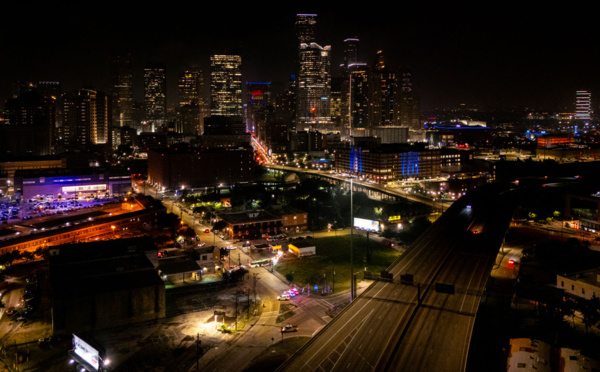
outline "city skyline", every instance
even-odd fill
[[[241,52],[243,81],[271,81],[277,90],[284,88],[290,75],[296,73],[297,43],[294,25],[297,13],[317,13],[317,43],[332,46],[332,76],[339,75],[343,56],[343,40],[358,37],[358,59],[371,65],[379,49],[390,59],[390,67],[406,66],[412,70],[424,109],[461,104],[495,107],[502,106],[528,106],[541,109],[574,109],[573,92],[577,90],[596,90],[600,84],[594,76],[600,55],[593,41],[597,35],[584,13],[572,18],[569,11],[522,6],[517,11],[508,8],[486,13],[474,8],[445,6],[428,9],[418,6],[407,6],[399,13],[371,9],[335,8],[309,5],[293,11],[280,6],[274,12],[240,9],[226,12],[222,9],[198,9],[198,21],[185,22],[176,17],[181,8],[169,8],[160,15],[166,20],[157,27],[147,27],[149,11],[124,12],[115,20],[109,6],[94,13],[71,18],[57,8],[51,8],[48,14],[40,7],[28,11],[30,27],[26,27],[13,17],[7,20],[7,32],[3,37],[5,58],[0,76],[0,98],[9,99],[11,85],[19,81],[61,81],[65,92],[89,86],[108,92],[108,61],[111,56],[130,53],[133,59],[134,99],[140,102],[143,89],[143,65],[154,61],[165,63],[167,70],[169,106],[176,104],[177,76],[187,68],[198,67],[207,73],[211,54]],[[52,30],[52,38],[44,37],[40,30]],[[23,12],[15,5],[14,12]]]

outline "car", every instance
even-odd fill
[[[16,313],[16,309],[13,307],[8,308],[5,312],[8,315],[14,315]]]
[[[288,301],[290,300],[290,296],[287,294],[282,294],[281,296],[277,296],[277,300],[282,301]]]
[[[205,229],[204,232],[205,233],[210,233],[210,230],[209,229]]]
[[[288,324],[283,327],[282,326],[281,332],[284,333],[291,332],[295,332],[299,330],[299,327],[296,325],[295,325]]]
[[[233,250],[237,249],[237,247],[233,245],[230,245],[225,249],[229,250]]]
[[[299,290],[298,289],[294,287],[295,288],[292,288],[286,291],[286,293],[287,293],[293,297],[299,294]]]

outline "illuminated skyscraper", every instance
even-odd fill
[[[297,106],[297,127],[301,127],[304,124],[330,123],[330,101],[331,80],[330,71],[330,58],[331,46],[322,47],[315,43],[309,44],[302,44],[300,50],[300,70],[298,75]]]
[[[246,102],[247,112],[246,125],[248,131],[254,131],[261,141],[266,141],[266,128],[267,116],[271,107],[271,90],[270,92],[271,82],[246,82]]]
[[[349,110],[349,127],[354,128],[364,128],[368,126],[369,98],[369,92],[370,70],[368,66],[364,63],[353,63],[348,66],[349,78],[349,105],[347,110]]]
[[[299,46],[302,44],[309,44],[316,41],[316,14],[297,14],[296,27],[296,32],[298,40],[297,46]]]
[[[344,60],[343,67],[347,69],[349,65],[353,64],[358,62],[358,47],[359,39],[355,38],[349,38],[344,40]]]
[[[210,88],[211,100],[211,115],[226,116],[242,116],[242,90],[241,67],[241,56],[237,55],[211,55],[211,84]]]
[[[197,69],[189,69],[180,74],[178,84],[178,92],[179,106],[177,122],[178,132],[190,134],[199,134],[202,130],[202,113],[203,103],[202,94],[204,85],[202,71]]]
[[[397,95],[398,93],[396,73],[388,69],[382,52],[378,51],[375,63],[373,65],[370,84],[369,117],[370,126],[387,126],[398,125],[399,121],[397,115]]]
[[[576,111],[575,118],[579,120],[590,120],[592,111],[591,108],[591,92],[587,90],[576,91]]]
[[[296,27],[299,45],[296,104],[297,102],[296,119],[296,129],[303,129],[306,125],[317,124],[331,124],[330,111],[330,92],[331,88],[330,61],[331,46],[322,47],[315,42],[316,26],[316,14],[297,14]]]
[[[144,97],[146,120],[149,130],[144,130],[153,132],[158,128],[164,126],[166,122],[166,114],[167,110],[166,105],[166,68],[160,64],[148,64],[144,70]]]
[[[417,130],[421,128],[419,101],[413,86],[413,79],[411,71],[404,67],[400,72],[399,77],[400,93],[398,105],[398,114],[400,125],[407,126],[411,129]]]
[[[102,145],[110,143],[110,119],[109,100],[106,94],[92,89],[83,89],[68,93],[63,96],[63,106],[62,139],[61,144],[65,150],[83,150],[89,148],[90,145]]]
[[[133,77],[131,56],[128,54],[124,56],[116,56],[111,58],[110,71],[110,85],[109,92],[112,102],[112,122],[114,127],[123,127],[125,126],[132,127],[132,114],[133,92],[132,87]]]

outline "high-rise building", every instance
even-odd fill
[[[132,127],[133,79],[133,73],[131,57],[128,53],[127,55],[120,55],[112,57],[110,63],[110,83],[109,92],[112,102],[112,123],[115,128],[128,127]]]
[[[398,105],[398,114],[400,125],[409,127],[410,129],[417,130],[421,129],[419,101],[418,97],[414,89],[412,72],[408,68],[403,68],[400,72],[399,77],[400,93]]]
[[[178,89],[179,107],[177,121],[178,132],[189,134],[198,134],[202,132],[202,116],[203,98],[202,94],[204,87],[202,71],[198,69],[191,69],[185,71],[179,75]]]
[[[587,90],[581,90],[576,92],[576,109],[575,118],[579,120],[590,120],[592,112],[591,107],[591,92]]]
[[[146,118],[146,125],[149,130],[144,130],[154,132],[157,128],[162,127],[166,124],[166,116],[167,112],[166,101],[166,68],[161,64],[148,64],[144,69],[144,99]]]
[[[331,81],[330,68],[330,60],[331,46],[323,47],[316,43],[316,14],[297,14],[296,28],[299,46],[298,53],[298,67],[296,97],[296,127],[301,130],[308,126],[319,124],[327,124],[331,123],[330,111],[331,107],[330,100]]]
[[[62,134],[61,145],[64,150],[86,150],[92,145],[101,145],[110,144],[111,137],[110,108],[109,98],[102,92],[91,89],[83,89],[68,93],[63,96],[63,111]]]
[[[226,116],[242,116],[242,90],[241,67],[241,56],[237,55],[211,55],[211,84],[210,88],[211,100],[211,115]]]
[[[299,46],[302,44],[309,44],[316,41],[316,14],[297,14],[296,25],[296,32],[298,41],[297,44]]]
[[[0,125],[0,143],[1,155],[13,155],[17,156],[30,155],[50,155],[52,152],[53,136],[55,124],[55,102],[52,98],[47,98],[35,91],[25,91],[16,98],[5,100],[4,115],[7,120],[7,125]]]
[[[389,126],[398,125],[399,121],[397,117],[397,82],[396,73],[388,69],[382,52],[378,51],[375,63],[372,68],[370,87],[369,118],[370,126]]]
[[[342,108],[343,96],[342,92],[343,84],[345,80],[343,77],[332,77],[330,97],[330,114],[332,123],[336,126],[340,126],[342,122]]]
[[[267,117],[270,111],[272,111],[271,102],[271,82],[246,82],[246,106],[247,110],[246,125],[248,131],[255,132],[261,141],[266,141],[266,131]]]
[[[370,70],[366,63],[353,63],[348,66],[349,79],[348,94],[349,99],[348,103],[348,107],[343,110],[348,116],[349,120],[348,125],[350,135],[352,128],[366,128],[369,124],[368,120],[369,106],[369,92]]]
[[[302,128],[308,124],[330,123],[330,93],[331,87],[330,64],[330,58],[331,46],[322,47],[314,42],[309,44],[301,44],[300,48],[298,81],[297,92],[297,122],[296,126]]]
[[[348,38],[344,40],[344,59],[343,66],[346,70],[350,65],[358,62],[358,48],[359,38]]]

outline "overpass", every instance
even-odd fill
[[[414,193],[410,193],[400,188],[387,186],[360,181],[353,177],[353,183],[352,187],[354,192],[364,192],[369,198],[378,200],[394,202],[400,199],[405,199],[425,204],[430,205],[436,210],[442,211],[447,209],[455,200],[435,200],[423,195]],[[350,177],[325,173],[326,172],[307,169],[302,169],[284,166],[269,164],[268,167],[274,169],[294,173],[302,173],[309,177],[323,179],[335,185],[341,185],[348,190],[350,189]]]
[[[345,370],[368,371],[465,371],[471,336],[480,300],[504,235],[516,206],[514,193],[508,192],[508,185],[488,184],[471,192],[456,202],[388,269],[392,279],[388,281],[376,281],[368,289],[285,363],[280,367],[279,371],[334,371]]]

